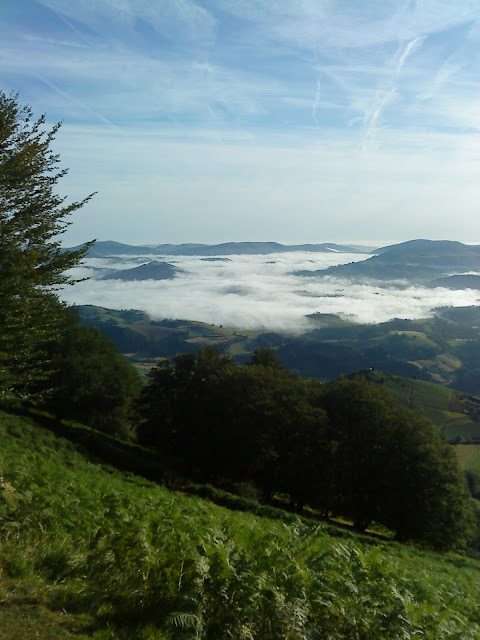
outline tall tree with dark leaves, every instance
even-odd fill
[[[0,92],[0,378],[0,400],[5,401],[20,399],[32,401],[44,394],[48,386],[47,381],[51,373],[48,347],[58,334],[63,308],[56,292],[59,287],[73,281],[65,272],[80,262],[89,245],[75,251],[62,251],[59,238],[70,222],[69,216],[88,202],[93,194],[78,202],[66,203],[66,199],[55,192],[56,184],[68,171],[59,167],[60,160],[51,147],[60,124],[47,129],[44,115],[35,121],[30,107],[20,105],[17,95]]]

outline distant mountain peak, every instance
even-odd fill
[[[101,279],[116,279],[125,281],[146,280],[158,280],[171,279],[178,273],[184,271],[166,262],[154,261],[150,262],[130,269],[118,270],[107,274]]]
[[[435,241],[423,239],[418,239],[381,248],[373,252],[375,254],[366,260],[331,267],[322,270],[309,272],[300,272],[301,275],[315,275],[319,276],[330,275],[349,278],[355,280],[364,280],[389,282],[398,281],[407,281],[428,286],[444,286],[437,283],[439,278],[450,276],[452,272],[461,273],[471,271],[480,271],[480,245],[468,245],[455,241]],[[456,280],[461,289],[466,287],[474,281],[468,280]]]
[[[456,247],[464,247],[469,246],[457,241],[443,240],[414,239],[408,241],[379,248],[371,252],[371,253],[379,255],[392,251],[409,251],[426,250],[428,251],[434,249],[438,251],[444,249]]]

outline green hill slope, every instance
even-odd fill
[[[330,267],[325,270],[314,271],[309,275],[332,275],[341,277],[352,278],[356,280],[373,279],[381,282],[405,279],[411,282],[427,284],[440,277],[449,275],[453,272],[464,273],[473,270],[477,270],[480,266],[480,247],[476,245],[465,245],[459,242],[447,241],[414,240],[376,250],[374,256],[364,261]],[[303,275],[308,275],[308,272],[299,272]]]
[[[146,372],[160,358],[170,358],[180,353],[196,353],[201,346],[216,346],[240,362],[244,361],[259,347],[273,347],[285,366],[307,377],[329,380],[371,367],[400,376],[419,378],[457,389],[469,394],[480,396],[480,344],[478,340],[480,321],[480,307],[447,308],[437,309],[434,317],[416,320],[395,319],[381,324],[365,325],[348,322],[332,314],[313,314],[309,317],[316,328],[298,336],[286,335],[271,332],[249,331],[184,320],[153,320],[144,312],[132,310],[115,310],[87,305],[78,307],[83,322],[102,331],[134,365]]]
[[[4,640],[37,638],[155,639],[200,638],[219,640],[227,637],[265,640],[275,638],[329,638],[368,640],[387,638],[457,639],[470,640],[480,638],[478,614],[480,568],[478,562],[464,558],[441,556],[386,542],[366,544],[353,536],[341,539],[329,535],[326,526],[294,520],[288,523],[235,512],[162,488],[146,480],[96,463],[74,445],[43,429],[33,420],[0,413],[0,637]]]
[[[408,408],[421,411],[438,426],[444,439],[451,442],[469,442],[473,444],[480,444],[480,399],[435,383],[415,379],[392,375],[374,369],[360,372],[368,381],[381,387],[383,391]]]

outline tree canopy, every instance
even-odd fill
[[[78,202],[66,203],[66,198],[57,194],[54,189],[60,179],[66,175],[67,170],[59,168],[60,158],[51,148],[60,123],[46,129],[44,115],[34,121],[31,107],[20,105],[17,95],[0,92],[0,266],[1,270],[0,289],[0,323],[1,333],[0,356],[0,398],[6,400],[14,398],[33,399],[39,382],[48,378],[51,372],[47,348],[58,332],[62,314],[62,307],[55,292],[58,287],[71,281],[65,271],[79,263],[89,245],[75,251],[65,251],[61,249],[59,237],[70,223],[69,216],[89,201],[93,194]]]
[[[47,383],[51,391],[45,402],[45,407],[61,418],[70,418],[104,432],[127,439],[131,437],[130,426],[130,408],[133,398],[137,396],[142,384],[140,377],[133,366],[118,352],[114,344],[97,329],[85,327],[74,310],[70,309],[64,315],[60,336],[51,346],[50,360],[53,372]]]
[[[298,510],[306,504],[326,515],[341,515],[350,518],[358,528],[365,529],[371,521],[382,523],[396,532],[398,538],[419,540],[438,548],[449,548],[464,544],[473,531],[472,510],[464,479],[459,470],[451,447],[441,441],[433,425],[421,416],[401,407],[361,377],[353,380],[342,379],[328,387],[315,380],[304,379],[278,366],[272,366],[272,355],[262,352],[255,361],[263,363],[237,366],[215,350],[202,349],[196,357],[191,354],[178,356],[171,362],[165,360],[151,371],[150,378],[137,403],[139,419],[138,436],[140,443],[162,449],[185,474],[210,482],[251,482],[268,501],[275,494],[285,495]]]

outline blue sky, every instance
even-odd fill
[[[321,241],[399,241],[419,237],[480,242],[479,207],[480,112],[479,87],[480,2],[476,0],[419,0],[415,1],[319,0],[2,0],[1,88],[20,92],[20,100],[31,105],[35,114],[46,113],[49,122],[63,121],[55,146],[69,172],[59,190],[75,200],[98,190],[93,202],[76,214],[65,236],[65,244],[75,244],[94,237],[132,243],[217,242],[234,240]]]

